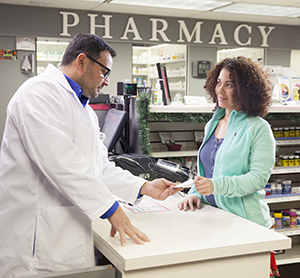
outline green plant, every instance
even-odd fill
[[[150,97],[148,93],[146,92],[140,92],[139,96],[136,102],[136,105],[138,113],[138,118],[137,125],[139,133],[139,145],[141,149],[142,153],[149,155],[150,155],[152,151],[152,146],[151,148],[149,137],[150,131],[148,125],[148,116],[150,112],[149,104],[150,102]]]
[[[144,93],[140,95],[137,104],[139,115],[138,125],[140,137],[140,145],[143,153],[147,154],[151,154],[152,149],[150,144],[149,137],[150,132],[148,126],[148,117],[154,122],[166,121],[171,122],[196,123],[204,123],[208,122],[211,118],[213,114],[193,113],[154,113],[150,112],[149,104],[150,100],[148,94]],[[266,120],[271,121],[290,121],[294,123],[300,123],[300,114],[296,113],[269,113],[265,118]]]

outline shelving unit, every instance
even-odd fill
[[[300,244],[296,245],[293,245],[291,249],[285,250],[285,253],[283,254],[276,255],[276,261],[277,265],[283,265],[287,264],[300,263]]]
[[[181,152],[176,151],[154,152],[152,154],[153,157],[158,158],[176,157],[188,157],[197,156],[198,152],[197,150],[187,150],[185,151],[179,151]]]
[[[149,52],[148,47],[133,47],[132,56],[132,82],[139,84],[138,85],[138,86],[142,86],[145,81],[145,86],[148,82],[148,72],[149,68],[148,63],[149,65]]]
[[[290,228],[286,229],[276,230],[276,232],[280,233],[286,236],[291,237],[292,241],[292,250],[285,250],[285,254],[276,254],[276,260],[278,265],[290,264],[295,263],[300,263],[300,227],[295,228]],[[289,194],[283,195],[266,196],[266,200],[269,205],[271,211],[278,210],[288,210],[292,208],[296,209],[300,209],[300,194]],[[277,178],[281,178],[288,179],[292,181],[292,186],[296,184],[299,185],[300,177],[300,166],[277,166],[273,168],[272,177],[276,176]],[[292,154],[299,147],[300,149],[300,138],[276,138],[276,144],[279,148],[279,153],[284,154]]]
[[[37,52],[36,50],[37,58],[36,56],[37,62],[37,74],[42,73],[49,63],[50,63],[58,67],[60,65],[64,51],[69,43],[68,41],[52,41],[45,38],[38,38],[36,44],[37,42]]]
[[[272,175],[277,174],[287,174],[296,173],[300,173],[300,166],[289,166],[285,167],[281,166],[276,166],[273,168]]]
[[[171,99],[173,99],[176,93],[181,93],[182,95],[186,95],[186,79],[187,75],[186,68],[186,62],[187,50],[186,46],[167,44],[162,44],[164,45],[159,45],[147,47],[143,47],[133,46],[132,55],[132,81],[137,82],[139,86],[143,85],[144,81],[146,86],[150,86],[155,89],[156,80],[158,79],[158,75],[156,63],[160,62],[166,66],[167,70],[167,75],[169,83],[169,87],[171,94]],[[139,68],[141,72],[137,72]]]
[[[285,195],[282,195],[266,196],[266,201],[268,204],[277,203],[281,203],[295,201],[300,201],[300,194],[289,194]]]

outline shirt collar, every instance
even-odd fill
[[[85,107],[89,99],[88,97],[87,99],[87,97],[83,95],[83,90],[82,90],[80,85],[79,85],[73,80],[64,74],[64,75],[68,82],[71,87],[74,91],[78,97],[83,107]]]

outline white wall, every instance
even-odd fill
[[[18,88],[25,80],[34,75],[35,74],[24,74],[20,72],[20,60],[0,60],[0,100],[1,98],[0,105],[0,142],[2,142],[3,133],[5,124],[6,114],[6,108],[9,101],[15,92]],[[0,36],[1,45],[0,48],[3,49],[16,49],[16,38],[13,36]],[[21,52],[18,52],[19,58]]]
[[[300,50],[291,50],[291,55],[290,66],[294,72],[295,73],[295,77],[300,77]]]

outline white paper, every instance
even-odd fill
[[[149,203],[147,204],[143,204],[131,206],[129,205],[124,205],[124,207],[128,209],[134,213],[148,213],[155,212],[168,211],[169,209],[157,203]]]

